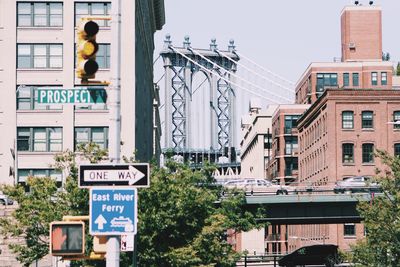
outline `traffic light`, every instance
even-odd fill
[[[82,83],[87,83],[89,79],[95,78],[95,74],[99,67],[96,61],[96,54],[98,50],[98,45],[96,42],[96,35],[99,30],[99,25],[95,21],[91,20],[82,20],[78,27],[77,36],[77,46],[76,50],[77,56],[77,62],[76,73],[78,78],[80,78]]]
[[[85,227],[84,222],[78,221],[58,221],[50,223],[50,253],[55,256],[81,255],[85,253],[84,249],[85,245]]]

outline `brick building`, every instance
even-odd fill
[[[383,149],[392,154],[400,155],[400,127],[387,123],[393,121],[400,120],[400,92],[392,88],[398,88],[398,77],[393,77],[393,63],[382,60],[382,40],[381,7],[372,6],[346,6],[341,13],[341,40],[342,55],[341,62],[311,63],[296,85],[296,103],[308,103],[313,104],[297,122],[299,141],[299,182],[323,186],[333,187],[335,182],[349,176],[363,175],[374,176],[376,168],[383,168],[381,162],[372,155],[376,149]],[[337,224],[333,225],[298,226],[288,233],[289,245],[303,246],[310,240],[336,244],[342,249],[348,250],[350,244],[365,236],[365,230],[363,224]],[[290,236],[301,237],[293,240]]]

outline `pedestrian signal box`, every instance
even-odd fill
[[[78,221],[57,221],[50,224],[50,252],[53,256],[76,255],[82,255],[86,252],[84,250],[85,244],[85,226],[84,222]]]

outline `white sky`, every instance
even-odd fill
[[[189,35],[193,46],[197,48],[208,48],[211,38],[215,37],[220,49],[227,49],[228,41],[234,39],[237,47],[237,51],[255,61],[259,64],[296,83],[310,62],[332,61],[334,57],[340,57],[340,13],[344,6],[351,4],[355,1],[343,0],[204,0],[165,0],[166,22],[162,30],[156,33],[155,38],[156,47],[155,52],[156,57],[162,48],[165,35],[170,32],[174,46],[181,46],[185,35]],[[377,0],[374,4],[382,6],[383,42],[383,52],[389,52],[393,61],[400,61],[399,34],[399,28],[400,0]],[[369,1],[359,0],[364,5],[368,5]]]

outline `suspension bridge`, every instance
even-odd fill
[[[219,164],[224,175],[237,176],[239,164],[237,157],[239,153],[238,145],[239,139],[240,117],[248,113],[249,102],[251,98],[261,98],[266,108],[267,104],[285,104],[294,102],[294,83],[264,67],[237,51],[234,41],[230,39],[227,50],[219,50],[216,39],[212,39],[208,49],[201,49],[192,47],[190,38],[186,36],[181,47],[175,46],[171,39],[171,35],[166,35],[164,45],[159,57],[155,60],[154,65],[162,63],[164,74],[154,82],[161,88],[160,93],[161,102],[160,111],[162,126],[162,141],[163,153],[172,153],[184,161],[194,165],[200,165],[205,161]]]

